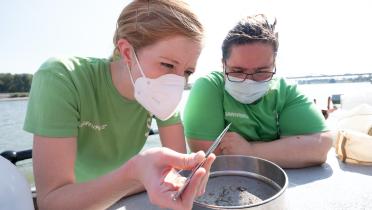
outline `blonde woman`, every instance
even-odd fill
[[[53,58],[45,62],[34,76],[24,129],[34,134],[33,159],[38,205],[40,209],[103,209],[107,208],[123,197],[145,190],[154,204],[173,209],[191,209],[194,198],[204,192],[210,166],[216,156],[210,156],[205,167],[198,170],[190,185],[179,200],[173,201],[171,197],[179,187],[177,183],[167,179],[167,175],[174,173],[173,168],[191,168],[204,159],[204,152],[187,155],[185,142],[179,114],[175,112],[188,76],[194,72],[197,59],[201,51],[203,27],[185,3],[173,0],[135,0],[125,7],[118,19],[114,40],[115,49],[113,59],[88,58],[76,57],[64,59]],[[142,148],[148,136],[152,116],[156,116],[161,142],[164,147],[152,149],[137,155]]]

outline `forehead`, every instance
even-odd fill
[[[190,38],[183,36],[174,36],[166,39],[161,40],[149,46],[144,47],[139,51],[144,55],[149,58],[153,58],[164,57],[176,61],[180,64],[185,65],[190,65],[195,67],[197,59],[201,53],[202,47],[201,43],[190,39]]]
[[[240,65],[250,67],[255,67],[261,65],[267,65],[271,64],[274,60],[274,53],[273,48],[270,44],[262,43],[252,43],[254,44],[250,44],[238,45],[232,46],[230,56],[227,60],[228,63],[232,65]]]

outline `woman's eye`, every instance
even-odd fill
[[[163,63],[162,61],[161,65],[167,68],[172,70],[174,67],[174,65],[167,63]]]
[[[186,78],[193,74],[193,72],[191,71],[186,71],[185,70],[184,75]]]

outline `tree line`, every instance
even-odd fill
[[[16,74],[4,73],[0,73],[0,93],[6,93],[25,92],[29,92],[31,86],[32,78],[33,74]]]
[[[347,83],[366,82],[371,82],[372,84],[372,75],[368,76],[362,76],[347,78],[327,78],[321,79],[323,78],[318,79],[314,79],[300,80],[299,79],[298,84],[315,84],[334,83]]]

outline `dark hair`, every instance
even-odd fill
[[[231,48],[235,45],[240,45],[256,43],[258,42],[265,43],[272,45],[275,57],[277,52],[279,43],[278,42],[278,34],[275,32],[276,18],[273,24],[269,24],[267,17],[263,14],[259,14],[252,16],[248,16],[244,18],[232,29],[228,33],[223,42],[222,47],[222,58],[224,62],[228,59],[231,53]]]

